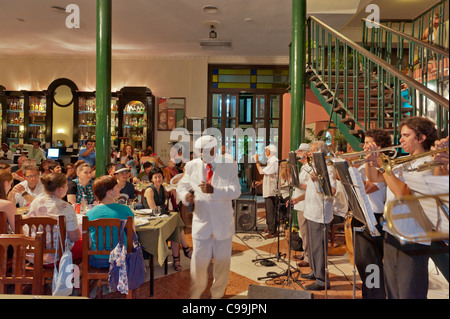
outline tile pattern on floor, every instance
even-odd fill
[[[291,250],[291,280],[287,280],[288,263],[289,259],[288,243],[285,237],[265,239],[262,232],[265,227],[264,210],[259,209],[256,230],[247,232],[236,233],[233,238],[231,265],[229,280],[225,292],[224,299],[247,299],[249,285],[258,285],[303,291],[306,285],[313,283],[313,281],[300,278],[300,273],[308,273],[312,270],[308,267],[296,268],[297,261],[292,257],[301,253]],[[314,299],[350,299],[354,298],[361,299],[361,282],[358,274],[351,263],[348,256],[344,237],[338,237],[334,247],[329,247],[328,260],[328,268],[331,288],[326,291],[317,291],[312,292]],[[164,269],[155,263],[155,276],[154,297],[149,297],[149,273],[147,273],[147,282],[135,291],[135,299],[189,299],[190,276],[189,267],[191,261],[182,254],[181,263],[184,270],[177,272],[173,269],[172,256],[169,256],[168,275],[164,275]],[[436,272],[435,268],[431,264],[430,269],[430,286],[429,299],[449,299],[448,283],[442,275]],[[206,299],[210,298],[209,288],[212,283],[212,267],[209,266],[209,284],[201,298]],[[101,297],[106,299],[125,298],[119,292],[114,292]],[[192,240],[190,232],[187,227],[186,232],[187,241],[192,248]],[[265,266],[262,259],[268,259],[274,262],[273,266]],[[271,278],[267,275],[280,274],[278,278]],[[352,287],[355,280],[356,288]]]

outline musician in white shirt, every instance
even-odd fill
[[[325,281],[329,289],[329,278],[326,278],[325,269],[326,257],[328,246],[328,239],[327,237],[329,225],[333,217],[333,197],[326,196],[315,173],[313,172],[306,185],[305,204],[304,216],[307,220],[310,249],[310,262],[312,270],[310,274],[302,274],[301,277],[308,279],[315,279],[315,283],[305,286],[306,290],[325,290]],[[333,165],[326,165],[331,186],[331,191],[334,196],[336,190],[336,171]],[[328,153],[328,149],[326,143],[322,141],[316,141],[311,144],[311,153],[317,152]],[[313,164],[314,171],[317,170]]]
[[[371,207],[377,222],[375,226],[381,235],[379,236],[373,236],[367,226],[363,231],[352,232],[355,234],[355,247],[353,247],[355,264],[362,282],[362,299],[386,299],[383,266],[383,246],[384,234],[381,223],[383,215],[386,196],[386,183],[382,177],[375,182],[368,181],[365,173],[366,169],[370,169],[369,162],[358,169],[360,173],[365,186],[365,190]],[[389,132],[381,129],[372,129],[365,132],[364,147],[365,152],[374,142],[379,148],[386,148],[392,146],[392,139]],[[370,274],[367,267],[370,265],[377,265],[379,270],[379,286],[368,287],[366,280]],[[354,217],[352,220],[352,228],[356,227],[358,228],[362,226]]]
[[[387,299],[427,299],[429,281],[428,272],[428,261],[430,254],[430,243],[401,242],[394,236],[389,228],[385,225],[384,229],[386,233],[384,244],[384,271]],[[437,139],[437,131],[433,122],[424,117],[415,116],[406,118],[399,123],[399,127],[401,134],[400,142],[404,151],[412,156],[427,152]],[[392,172],[381,167],[380,153],[372,153],[369,157],[373,166],[366,170],[369,181],[376,181],[378,175],[382,175],[387,185],[386,203],[406,195],[413,195],[412,191],[404,181],[403,174],[418,174],[431,175],[433,171],[417,172],[407,172],[403,165],[394,167]],[[415,159],[409,163],[409,168],[414,168],[423,163],[431,160],[431,156]],[[414,222],[407,225],[409,234],[422,231]],[[365,148],[368,150],[375,150],[379,147],[373,143]],[[380,167],[377,172],[376,166]]]
[[[299,180],[300,188],[295,188],[293,193],[292,198],[291,204],[294,204],[293,209],[297,211],[297,218],[299,226],[300,235],[302,239],[303,254],[300,258],[301,260],[296,266],[303,267],[309,267],[309,237],[307,229],[307,221],[304,217],[304,196],[306,191],[306,185],[312,171],[312,169],[307,161],[308,152],[310,151],[310,145],[306,143],[302,143],[296,151],[298,160],[302,165],[299,174]]]
[[[191,262],[191,291],[190,298],[198,299],[206,288],[208,281],[208,267],[212,258],[214,259],[213,270],[214,280],[210,290],[213,299],[222,298],[229,278],[232,243],[232,237],[234,233],[234,212],[232,201],[240,196],[241,188],[238,177],[237,162],[222,163],[222,158],[217,155],[217,141],[213,136],[205,135],[198,139],[194,145],[200,152],[200,157],[186,163],[184,175],[178,183],[177,190],[178,195],[187,206],[195,203],[195,207],[192,224],[193,252]]]
[[[265,147],[265,154],[268,159],[267,164],[263,169],[259,160],[258,154],[253,155],[256,161],[256,167],[258,171],[263,177],[262,181],[255,182],[254,186],[263,185],[263,197],[265,201],[266,221],[268,229],[268,233],[265,238],[272,238],[278,236],[277,227],[277,212],[276,201],[278,181],[278,168],[277,147],[272,144]]]

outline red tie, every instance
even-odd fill
[[[209,184],[213,175],[212,164],[207,164],[207,181]]]

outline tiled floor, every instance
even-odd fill
[[[284,237],[280,237],[280,242],[276,239],[264,239],[258,231],[235,234],[233,240],[231,267],[230,275],[224,298],[231,299],[248,299],[249,285],[261,285],[267,287],[296,290],[292,295],[304,296],[301,292],[305,292],[304,286],[313,282],[300,278],[296,266],[297,261],[291,258],[291,280],[287,281],[287,274],[288,250],[288,245]],[[353,267],[349,260],[344,237],[339,237],[335,248],[329,248],[328,261],[328,266],[331,288],[326,291],[312,292],[312,298],[317,299],[350,299],[354,298],[361,299],[361,283],[357,271],[355,272],[356,286],[353,290]],[[175,271],[172,265],[172,259],[169,255],[169,270],[168,275],[164,275],[164,269],[155,264],[155,289],[153,298],[149,296],[149,286],[148,282],[141,286],[135,293],[135,299],[189,299],[190,276],[189,271],[190,260],[182,254],[181,261],[183,270],[179,272]],[[432,262],[430,268],[430,286],[428,298],[433,299],[449,299],[449,285],[443,276],[437,272]],[[261,230],[265,228],[264,210],[258,209],[257,229]],[[266,288],[267,292],[270,299],[277,299],[281,297],[277,289]],[[270,267],[264,266],[260,259],[269,258],[276,264]],[[103,298],[124,298],[119,293],[115,292],[103,296]],[[268,272],[283,275],[277,278],[267,278]],[[186,230],[188,242],[192,248],[189,225]],[[310,271],[309,267],[298,268],[302,274]],[[201,298],[210,299],[209,290],[207,289]],[[299,253],[291,251],[292,256]],[[210,279],[213,274],[210,270]]]

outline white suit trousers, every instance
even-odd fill
[[[232,246],[232,237],[224,240],[217,240],[212,237],[208,239],[201,240],[193,238],[193,255],[192,255],[190,272],[191,278],[191,282],[190,299],[199,299],[206,288],[208,283],[208,267],[213,257],[213,277],[214,279],[210,290],[212,299],[219,299],[223,297],[229,277]]]

